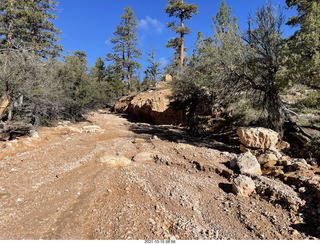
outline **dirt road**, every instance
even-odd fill
[[[155,126],[133,123],[120,116],[107,113],[93,113],[88,118],[91,123],[80,123],[72,125],[63,125],[57,128],[40,128],[38,139],[22,138],[16,141],[0,145],[4,147],[0,152],[0,239],[172,239],[303,239],[308,237],[294,228],[294,224],[300,221],[298,216],[293,216],[290,211],[274,205],[262,199],[257,195],[250,197],[238,197],[232,193],[227,167],[223,163],[232,159],[232,152],[224,152],[204,147],[195,146],[183,140],[179,141],[179,129],[168,126]],[[124,157],[132,161],[127,167],[112,167],[101,161],[102,157],[119,158]],[[103,131],[80,133],[82,127],[91,124],[101,127]],[[151,154],[155,156],[153,161],[147,156]],[[142,157],[133,159],[139,152]],[[198,167],[202,163],[207,167]]]

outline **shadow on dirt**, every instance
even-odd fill
[[[146,123],[142,123],[138,122],[132,117],[128,115],[124,114],[118,114],[116,115],[126,119],[131,122],[128,129],[146,139],[151,138],[155,136],[162,140],[167,141],[178,143],[183,143],[193,145],[193,146],[204,147],[232,153],[240,153],[238,141],[231,143],[226,144],[226,142],[233,141],[228,139],[230,139],[230,135],[216,135],[207,134],[200,136],[196,136],[190,133],[185,127],[170,125],[158,125]]]
[[[232,189],[232,184],[223,183],[219,183],[218,185],[220,189],[222,189],[224,192],[228,194],[228,193],[232,193],[233,192]]]

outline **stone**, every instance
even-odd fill
[[[0,193],[0,199],[5,199],[10,197],[12,195],[9,193]]]
[[[278,159],[273,153],[269,152],[270,153],[266,153],[261,155],[257,157],[258,162],[263,165],[271,161],[277,161]]]
[[[13,147],[13,144],[9,142],[5,143],[4,143],[2,147],[4,148]]]
[[[245,152],[249,152],[250,150],[250,149],[246,147],[242,144],[240,144],[240,150],[245,153]]]
[[[251,128],[247,127],[242,127],[238,128],[237,133],[241,140],[241,144],[245,146],[245,147],[257,149],[268,149],[272,147],[275,147],[279,140],[279,134],[271,129],[267,129],[262,127]]]
[[[305,193],[307,191],[306,187],[301,187],[298,189],[299,193]]]
[[[304,206],[306,202],[300,198],[299,199],[298,193],[293,190],[292,188],[280,181],[277,181],[264,176],[257,175],[253,176],[252,177],[256,187],[256,192],[260,195],[268,198],[271,200],[276,200],[277,202],[278,203],[295,211],[298,211],[298,209]]]
[[[249,177],[243,175],[239,175],[238,177],[233,180],[232,188],[234,193],[237,195],[242,196],[249,196],[255,189],[255,184],[253,180]]]
[[[133,157],[133,161],[143,163],[154,162],[155,160],[155,156],[160,154],[160,152],[156,151],[150,151],[146,152],[141,152],[136,155]]]
[[[133,141],[134,144],[144,143],[147,141],[145,139],[141,138],[135,138]]]
[[[118,157],[107,155],[106,155],[102,157],[101,156],[100,161],[104,164],[105,164],[109,166],[116,167],[125,167],[130,166],[131,162],[131,160],[130,160],[125,157]]]
[[[289,149],[290,148],[290,144],[289,143],[285,141],[280,141],[282,142],[279,142],[276,146],[277,149],[282,150]]]
[[[35,139],[38,138],[39,138],[39,136],[38,132],[34,130],[30,130],[29,134],[30,132],[30,137]]]
[[[232,164],[231,168],[235,163],[239,169],[241,174],[257,175],[261,175],[262,174],[261,170],[260,165],[257,160],[255,156],[250,152],[246,152],[239,155],[237,158],[232,160]]]
[[[96,125],[87,125],[89,126],[85,126],[81,129],[81,133],[93,133],[98,132],[102,132],[105,131],[98,126]]]
[[[282,158],[283,156],[280,151],[276,148],[274,147],[270,147],[269,150],[269,152],[271,152],[276,156],[278,160]]]
[[[263,166],[265,169],[270,168],[276,165],[277,163],[277,161],[273,160],[274,161],[269,161],[269,162],[263,165]]]

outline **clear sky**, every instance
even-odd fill
[[[108,40],[113,37],[116,25],[120,25],[120,18],[125,7],[129,5],[133,8],[139,23],[139,33],[138,37],[140,44],[138,48],[142,50],[143,56],[139,61],[145,67],[147,56],[150,52],[153,44],[156,51],[156,59],[164,64],[169,60],[173,52],[165,46],[169,39],[177,36],[166,27],[166,23],[172,21],[164,11],[167,4],[167,0],[59,0],[60,4],[57,10],[56,14],[59,18],[54,23],[62,32],[60,38],[65,51],[85,51],[88,56],[89,66],[93,66],[96,59],[100,56],[104,59],[106,54],[111,51],[112,46]],[[187,0],[188,3],[195,3],[199,8],[199,14],[194,16],[192,20],[185,22],[192,29],[193,33],[186,38],[186,46],[190,53],[194,46],[198,31],[201,30],[203,34],[209,36],[213,34],[211,26],[212,22],[212,16],[215,16],[221,4],[222,0]],[[232,14],[238,18],[238,23],[241,29],[246,29],[246,23],[249,12],[254,12],[257,7],[265,4],[266,0],[226,0],[227,7],[232,7]],[[277,5],[285,6],[285,0],[271,0],[272,4]],[[284,14],[288,17],[294,15],[294,11],[283,10]],[[288,36],[293,30],[286,26],[286,32]]]

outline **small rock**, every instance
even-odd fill
[[[301,187],[298,189],[299,193],[305,193],[307,191],[306,187]]]
[[[261,170],[260,165],[257,160],[255,156],[250,152],[247,152],[239,155],[237,158],[232,160],[231,163],[231,164],[235,163],[238,167],[240,169],[240,173],[243,174],[257,175],[261,175],[262,174]]]
[[[145,139],[141,138],[135,138],[133,141],[134,144],[144,143],[147,141]]]
[[[299,235],[299,232],[297,230],[293,230],[292,235],[296,235],[294,236]]]
[[[153,140],[159,140],[158,136],[154,135],[152,137]]]
[[[102,132],[105,131],[98,126],[96,125],[88,125],[90,126],[85,126],[81,129],[81,133],[93,133],[98,132]]]
[[[172,240],[176,240],[176,237],[174,236],[170,236],[170,238],[168,239]]]
[[[5,199],[10,197],[12,195],[9,193],[0,193],[0,199]]]
[[[5,148],[12,147],[13,145],[14,144],[7,142],[9,143],[4,143],[2,147]]]
[[[39,138],[39,136],[38,132],[34,130],[30,130],[29,134],[30,132],[30,137],[35,139]]]
[[[249,177],[243,175],[239,175],[238,177],[233,180],[232,188],[234,193],[237,195],[243,196],[247,196],[251,194],[255,189],[255,184],[253,180]]]
[[[125,157],[117,157],[106,155],[102,157],[101,156],[100,161],[103,163],[109,166],[118,167],[126,167],[130,165],[131,164],[131,160],[130,160]]]
[[[276,161],[279,159],[273,154],[275,153],[265,153],[267,154],[263,154],[257,157],[258,162],[263,165],[264,164],[265,164],[271,161]]]
[[[268,162],[262,166],[267,169],[268,168],[270,168],[276,165],[277,163],[277,161],[270,161]]]
[[[149,151],[147,152],[143,152],[139,153],[133,157],[133,161],[137,162],[146,163],[150,162],[154,162],[154,159],[155,155],[159,155],[161,153],[157,151]]]

